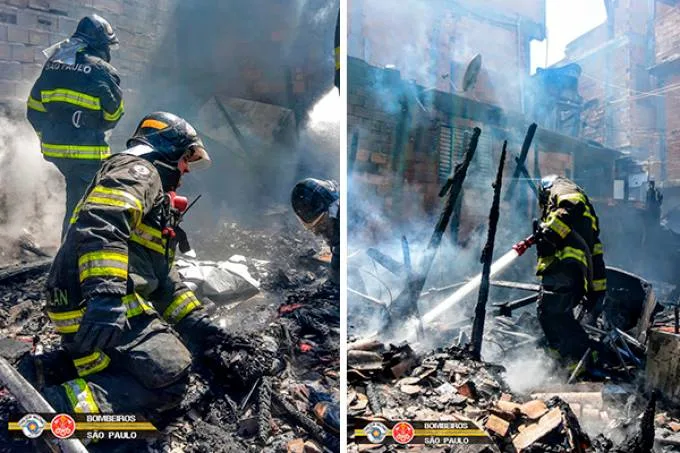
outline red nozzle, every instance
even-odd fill
[[[525,239],[515,244],[512,248],[517,252],[518,256],[522,256],[535,242],[535,237],[536,236],[532,235]]]
[[[188,199],[182,196],[178,196],[174,191],[172,192],[167,192],[170,198],[171,206],[176,209],[181,213],[185,212],[188,206]]]

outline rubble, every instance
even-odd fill
[[[339,293],[335,288],[326,284],[327,272],[325,263],[309,259],[324,250],[324,244],[301,229],[290,226],[259,231],[245,230],[234,224],[225,224],[219,232],[196,234],[204,241],[193,243],[197,256],[211,261],[199,261],[191,257],[183,257],[185,267],[217,269],[226,273],[236,287],[225,285],[223,296],[210,294],[218,306],[216,316],[231,335],[229,340],[210,351],[210,360],[195,364],[189,390],[180,408],[154,421],[162,432],[159,438],[150,441],[127,442],[124,446],[88,444],[88,451],[183,452],[286,452],[289,442],[299,438],[304,452],[339,452],[339,408],[337,391],[339,387]],[[0,337],[9,339],[0,343],[0,355],[14,362],[31,347],[36,336],[47,351],[60,341],[42,311],[47,264],[38,260],[35,265],[0,271]],[[0,432],[0,452],[35,452],[35,447],[27,442],[9,442],[6,432]],[[17,410],[16,402],[8,392],[0,387],[0,419]],[[202,281],[195,280],[198,291],[216,290],[209,273]]]

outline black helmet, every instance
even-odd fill
[[[539,183],[538,189],[539,203],[541,206],[545,206],[548,200],[550,191],[554,183],[558,176],[553,174],[554,175],[549,175],[542,178]]]
[[[119,41],[110,23],[100,16],[96,14],[92,14],[81,19],[77,26],[76,30],[73,35],[74,38],[79,38],[86,42],[91,49],[100,50],[107,50],[112,46],[118,45]]]
[[[297,183],[292,190],[291,201],[294,212],[301,221],[307,224],[312,224],[322,215],[327,211],[330,205],[339,199],[339,192],[337,183],[334,181],[329,181],[307,178]]]
[[[165,112],[154,112],[144,117],[127,143],[128,148],[138,144],[144,144],[153,148],[157,158],[167,164],[176,167],[183,157],[189,157],[189,168],[193,170],[208,167],[211,162],[203,144],[196,131],[187,121],[171,113]]]

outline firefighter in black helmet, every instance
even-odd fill
[[[63,376],[63,384],[46,387],[43,393],[56,410],[62,412],[126,412],[149,413],[174,407],[180,402],[187,385],[188,369],[193,357],[201,356],[224,332],[209,319],[209,308],[181,280],[173,264],[176,244],[186,238],[179,225],[181,213],[173,198],[184,174],[209,166],[210,159],[194,128],[184,120],[170,113],[159,112],[145,116],[128,142],[128,148],[105,161],[77,206],[62,245],[55,258],[48,277],[47,287],[49,296],[46,310],[70,358],[69,375]]]
[[[93,14],[80,20],[74,33],[70,38],[60,42],[43,51],[48,58],[38,79],[31,90],[27,103],[27,117],[40,139],[43,157],[56,165],[66,179],[66,212],[63,225],[62,237],[65,233],[72,211],[98,169],[101,161],[111,155],[104,132],[114,128],[123,115],[124,107],[119,75],[110,63],[111,51],[119,42],[110,24],[100,16]]]
[[[339,284],[340,262],[340,222],[339,189],[336,181],[307,178],[297,183],[292,190],[291,199],[293,209],[296,215],[306,228],[324,238],[330,247],[332,252],[330,281]]]
[[[542,179],[539,186],[539,206],[541,210],[540,223],[536,223],[537,252],[538,258],[537,273],[542,279],[542,291],[538,304],[538,317],[549,344],[567,363],[573,366],[577,363],[589,347],[600,349],[589,340],[588,335],[573,314],[573,308],[582,303],[592,323],[602,313],[606,289],[606,272],[598,218],[588,197],[580,187],[567,178],[551,175]]]

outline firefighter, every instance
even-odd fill
[[[114,128],[123,115],[124,109],[119,75],[110,62],[110,51],[120,43],[109,22],[94,13],[81,19],[71,37],[45,50],[45,54],[48,58],[39,77],[32,88],[27,103],[27,117],[40,139],[43,158],[56,165],[65,178],[66,186],[66,210],[62,232],[63,238],[74,207],[85,191],[98,169],[102,160],[110,156],[110,149],[106,141],[105,132]]]
[[[172,263],[176,245],[185,246],[186,236],[178,225],[182,209],[174,196],[183,174],[210,165],[210,159],[194,128],[184,120],[170,113],[160,112],[145,116],[127,143],[128,149],[106,160],[76,207],[63,243],[54,260],[47,282],[48,292],[47,314],[62,338],[63,349],[68,352],[71,375],[65,383],[44,388],[43,393],[57,411],[94,413],[99,412],[138,412],[150,415],[177,406],[185,393],[192,357],[200,356],[224,332],[209,319],[210,309],[182,282]]]
[[[339,284],[340,264],[339,248],[340,238],[340,220],[339,191],[338,184],[331,180],[320,180],[312,178],[307,178],[297,183],[292,190],[291,201],[293,209],[297,217],[308,230],[323,237],[330,247],[332,253],[330,283]]]
[[[541,180],[539,188],[540,223],[535,223],[538,255],[537,275],[542,278],[542,290],[538,305],[538,318],[551,348],[556,350],[569,364],[579,360],[592,345],[586,332],[573,314],[573,309],[582,301],[591,323],[602,312],[606,287],[605,267],[598,219],[593,207],[584,191],[573,182],[563,177],[549,176]]]

